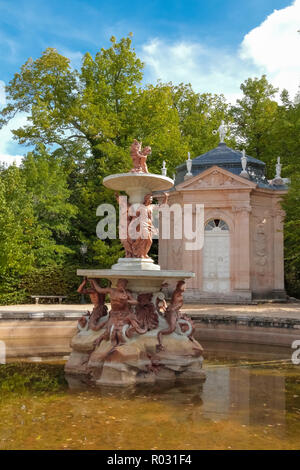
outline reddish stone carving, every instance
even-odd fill
[[[132,306],[138,304],[138,302],[126,288],[128,281],[125,279],[118,279],[116,288],[101,288],[95,280],[91,279],[90,282],[98,293],[107,294],[110,296],[111,308],[107,321],[101,325],[101,329],[105,327],[105,332],[95,341],[94,345],[98,346],[102,340],[110,340],[114,348],[117,345],[123,344],[126,340],[125,336],[130,337],[136,332],[139,334],[144,334],[148,330],[145,328],[141,328],[135,314],[132,310]]]
[[[164,350],[164,346],[162,344],[162,336],[172,334],[178,326],[181,332],[185,334],[188,338],[194,341],[193,334],[194,330],[194,326],[192,322],[187,315],[180,314],[180,310],[183,305],[183,295],[185,288],[185,282],[180,280],[177,284],[172,296],[170,303],[166,309],[165,314],[165,318],[168,324],[168,328],[159,331],[158,336],[158,343],[156,347],[158,352]]]
[[[137,225],[136,230],[139,234],[138,238],[133,240],[132,243],[134,257],[139,258],[149,258],[148,253],[151,247],[153,235],[155,231],[152,220],[153,212],[153,198],[151,194],[147,194],[144,199],[144,205],[141,204],[139,208],[136,212],[136,217],[140,217],[140,224]],[[130,226],[129,228],[129,234],[130,232]]]
[[[147,194],[144,199],[144,203],[137,207],[134,215],[130,215],[130,209],[131,205],[127,201],[126,216],[126,221],[127,227],[122,227],[124,232],[127,231],[127,239],[120,239],[125,251],[125,256],[128,258],[149,258],[148,253],[151,247],[153,236],[156,232],[155,228],[152,221],[153,217],[153,211],[154,207],[152,194]],[[168,196],[165,192],[162,204],[166,204]],[[118,193],[115,193],[116,199],[120,205],[120,198]],[[136,225],[130,225],[138,218],[140,223]]]
[[[164,316],[167,308],[167,304],[165,298],[164,299],[164,295],[161,291],[160,295],[157,296],[156,301],[156,309],[158,313]]]
[[[82,328],[86,326],[87,320],[89,323],[89,328],[96,331],[101,328],[101,322],[98,321],[107,314],[108,310],[105,304],[105,294],[99,293],[93,288],[86,288],[87,279],[85,278],[77,290],[78,293],[83,294],[88,294],[90,297],[91,303],[93,303],[94,307],[91,313],[88,311],[89,320],[85,314],[79,321],[79,323]]]
[[[142,144],[135,139],[131,146],[130,154],[133,162],[133,168],[130,172],[143,173],[148,173],[148,169],[146,163],[147,157],[151,152],[151,147],[148,146],[142,149]]]
[[[195,329],[193,321],[185,314],[180,314],[179,318],[178,318],[177,322],[182,332],[183,333],[192,340],[193,340],[193,336]]]
[[[137,294],[137,301],[127,287],[127,279],[118,279],[116,287],[100,287],[96,280],[90,279],[91,289],[86,289],[86,279],[79,288],[79,292],[91,293],[99,313],[106,294],[110,296],[112,309],[108,314],[95,324],[90,322],[91,318],[83,316],[79,323],[79,331],[73,340],[72,346],[74,350],[66,366],[66,371],[72,374],[85,374],[88,383],[98,382],[107,383],[132,383],[133,377],[138,382],[146,380],[174,380],[178,372],[182,377],[201,378],[201,360],[195,362],[196,358],[202,356],[203,348],[193,337],[193,324],[187,316],[179,313],[183,303],[184,281],[179,281],[174,291],[169,306],[165,301],[163,291]],[[158,344],[156,344],[156,333],[164,316],[168,326],[157,333]],[[128,340],[135,334],[144,335],[144,338],[135,338],[131,341]],[[100,305],[94,297],[95,293],[102,299]],[[163,346],[161,337],[175,333],[169,338],[165,337]],[[181,357],[178,371],[177,356]],[[98,347],[104,339],[105,343],[98,349]],[[91,330],[99,331],[97,336]],[[155,332],[146,334],[151,330]],[[177,337],[182,334],[182,338]]]
[[[168,335],[174,332],[176,328],[179,311],[183,304],[183,295],[185,288],[185,281],[179,281],[176,286],[171,299],[171,303],[168,306],[165,313],[165,318],[168,324],[168,328],[159,331],[158,336],[158,342],[157,347],[157,351],[164,350],[162,343],[162,335]]]
[[[136,316],[139,323],[142,327],[148,329],[146,330],[151,330],[157,328],[159,323],[158,316],[156,309],[152,301],[153,293],[142,293],[138,295],[137,301],[138,299],[138,304],[136,307]]]
[[[88,318],[90,314],[88,311],[88,314],[82,316],[78,321],[78,329],[84,329],[86,326],[88,322]]]

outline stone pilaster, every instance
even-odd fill
[[[235,252],[234,267],[234,292],[242,298],[245,299],[251,299],[250,276],[250,217],[251,207],[247,205],[245,206],[233,206],[232,209],[235,219],[235,238],[232,243],[238,248]]]
[[[274,291],[284,292],[284,244],[283,225],[283,221],[285,214],[284,210],[279,209],[275,209],[273,213],[274,227]]]

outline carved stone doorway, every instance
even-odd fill
[[[230,290],[230,234],[228,225],[222,219],[213,219],[208,221],[205,227],[203,254],[203,291],[213,294],[217,294],[228,293]]]

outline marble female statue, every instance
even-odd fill
[[[275,179],[281,179],[281,172],[282,166],[280,162],[280,157],[278,157],[277,160],[276,168],[276,172]]]

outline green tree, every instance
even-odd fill
[[[48,253],[54,244],[49,237],[49,233],[40,226],[34,213],[32,199],[28,193],[25,181],[21,170],[14,165],[7,168],[2,167],[0,170],[0,202],[1,206],[0,217],[0,303],[15,303],[24,300],[24,291],[19,289],[19,284],[22,277],[26,275],[34,266],[37,259],[43,258],[45,253]]]
[[[300,104],[296,101],[292,102],[288,97],[287,93],[283,93],[282,100],[283,104],[280,108],[280,118],[277,122],[277,138],[278,146],[277,155],[281,155],[281,161],[283,165],[282,172],[282,176],[290,178],[289,190],[283,201],[283,207],[286,212],[284,234],[285,232],[285,268],[286,286],[289,294],[300,298],[300,149]]]
[[[284,232],[284,242],[285,264],[285,278],[287,291],[291,295],[300,298],[300,172],[294,174],[291,179],[291,184],[288,193],[285,197],[282,205],[286,213]]]
[[[61,55],[54,49],[49,48],[36,60],[29,59],[21,68],[21,72],[17,73],[6,88],[8,104],[2,111],[2,125],[6,123],[18,112],[27,112],[30,117],[27,125],[13,132],[20,143],[54,145],[62,147],[66,153],[73,153],[76,159],[77,152],[83,149],[95,158],[104,160],[101,168],[105,173],[110,171],[116,161],[125,158],[125,154],[119,151],[121,146],[127,145],[123,127],[126,120],[128,107],[137,93],[137,85],[141,82],[143,65],[131,48],[131,38],[126,38],[117,43],[115,38],[111,38],[112,45],[108,50],[102,49],[93,59],[89,53],[85,54],[80,72],[71,69],[69,59]]]
[[[68,238],[72,231],[72,223],[77,212],[77,207],[69,202],[71,192],[68,186],[68,174],[63,159],[54,153],[49,154],[43,144],[39,144],[35,151],[28,153],[23,160],[21,168],[21,173],[25,183],[27,191],[28,199],[31,198],[34,214],[41,228],[48,234],[51,241],[49,253],[44,255],[44,259],[36,259],[37,264],[53,262],[58,263],[64,260],[65,256],[74,252],[67,246]]]
[[[159,85],[141,88],[143,64],[137,57],[131,46],[131,38],[124,38],[117,42],[113,36],[109,49],[101,49],[93,59],[89,53],[84,55],[81,70],[72,70],[68,59],[62,56],[55,49],[48,49],[35,62],[31,59],[26,62],[7,87],[8,104],[2,111],[2,126],[6,123],[18,112],[25,112],[29,114],[28,125],[14,131],[15,138],[20,142],[33,145],[41,144],[55,146],[55,152],[63,157],[69,169],[68,181],[71,192],[70,202],[78,208],[78,216],[73,226],[73,237],[70,241],[73,247],[77,244],[77,252],[81,241],[90,240],[89,256],[99,259],[101,244],[95,244],[96,238],[95,230],[97,222],[96,207],[103,202],[115,202],[112,192],[105,189],[102,184],[103,177],[109,174],[128,170],[131,165],[129,150],[133,138],[143,139],[143,145],[152,145],[153,153],[149,161],[150,170],[159,172],[165,159],[171,175],[174,167],[186,158],[187,147],[181,139],[178,114],[174,108],[170,86]]]
[[[271,85],[267,80],[264,74],[260,79],[256,78],[248,78],[240,87],[243,92],[243,98],[237,100],[237,105],[232,107],[231,111],[236,127],[236,134],[241,146],[245,147],[247,153],[255,158],[262,159],[267,165],[268,176],[271,177],[272,163],[274,160],[274,151],[276,147],[274,140],[274,133],[277,117],[278,119],[278,104],[275,100],[275,96],[278,90]]]
[[[2,277],[7,275],[11,272],[19,272],[21,275],[27,272],[33,264],[34,260],[34,253],[33,248],[36,247],[36,221],[31,201],[28,196],[25,184],[20,171],[14,164],[7,169],[2,167],[0,171],[0,202],[1,206],[0,217],[0,274]]]
[[[219,144],[218,136],[213,134],[213,130],[218,128],[222,119],[229,123],[232,119],[230,115],[230,109],[223,95],[219,95],[207,93],[198,93],[194,92],[190,84],[181,84],[177,86],[172,86],[173,104],[178,114],[181,134],[187,146],[191,153],[192,158],[205,152],[210,150]],[[235,140],[229,134],[226,139],[228,146],[235,146]]]
[[[174,105],[172,84],[164,84],[159,82],[156,86],[149,85],[144,89],[140,90],[134,101],[130,112],[128,122],[128,133],[130,136],[130,144],[136,135],[145,145],[150,145],[152,149],[152,154],[149,158],[149,170],[155,173],[160,173],[164,159],[166,162],[169,176],[171,177],[176,167],[186,159],[188,148],[188,142],[183,138],[180,126],[180,117],[177,110]]]

